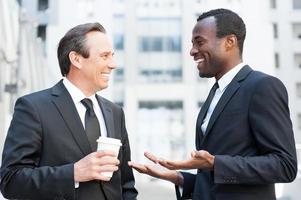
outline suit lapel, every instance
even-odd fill
[[[111,108],[110,105],[103,100],[99,95],[96,95],[97,100],[100,106],[104,119],[106,125],[107,133],[107,137],[115,138],[116,137],[115,134],[114,124],[113,113]]]
[[[200,141],[202,141],[203,137],[203,133],[201,129],[201,126],[206,113],[206,108],[209,106],[206,104],[210,103],[208,101],[208,96],[205,102],[202,106],[197,118],[196,129],[196,142],[195,140],[197,150],[199,150],[200,145]]]
[[[53,103],[55,104],[61,115],[68,127],[74,139],[83,153],[85,155],[86,155],[92,152],[90,145],[85,132],[78,113],[75,106],[71,96],[63,84],[61,80],[59,83],[55,85],[52,89],[52,95],[56,97],[53,99]]]
[[[247,76],[252,70],[249,66],[247,66],[247,65],[243,67],[233,79],[227,87],[225,91],[218,102],[212,114],[205,132],[204,136],[202,137],[200,147],[204,141],[206,137],[210,132],[214,124],[221,113],[224,109],[225,107],[232,97],[240,87],[240,82],[246,78]]]

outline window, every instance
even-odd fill
[[[276,40],[278,37],[278,27],[277,23],[273,23],[273,35]]]
[[[182,79],[182,70],[180,67],[176,68],[168,69],[159,69],[161,68],[155,69],[147,69],[144,67],[140,67],[139,77],[142,82],[154,83],[168,82],[180,82]]]
[[[122,34],[115,34],[114,37],[114,48],[117,50],[123,50],[124,48],[124,35]]]
[[[160,51],[164,50],[162,48],[163,45],[161,44],[163,43],[162,41],[162,37],[141,37],[140,40],[140,51],[146,52],[155,51]]]
[[[48,9],[49,5],[48,4],[48,0],[38,0],[38,9],[39,11],[43,11],[47,9]]]
[[[297,82],[296,85],[296,89],[297,91],[296,90],[297,97],[301,97],[301,82]]]
[[[198,107],[199,109],[203,106],[204,102],[205,101],[199,101],[198,103]]]
[[[44,42],[46,39],[46,25],[39,25],[37,28],[37,37],[42,38],[40,39]]]
[[[123,82],[124,80],[124,69],[125,68],[121,67],[114,70],[114,81],[117,82]]]
[[[181,41],[180,37],[169,37],[167,38],[166,39],[166,47],[167,51],[175,51],[180,52],[181,50]]]
[[[279,54],[277,52],[274,54],[275,66],[277,68],[279,68],[280,67]]]
[[[301,113],[298,113],[297,118],[297,122],[298,120],[297,125],[298,123],[298,128],[301,129]]]
[[[277,4],[276,0],[270,0],[270,5],[271,9],[276,9],[277,5],[276,2]]]
[[[295,66],[297,66],[297,68],[301,69],[301,54],[299,53],[300,54],[295,54],[294,57]]]
[[[301,0],[293,0],[293,9],[301,9]]]
[[[183,101],[139,101],[139,108],[137,114],[137,122],[138,120],[137,127],[136,148],[138,152],[142,152],[146,149],[152,149],[152,153],[159,155],[166,158],[172,158],[176,160],[180,160],[184,159],[187,155],[185,147],[186,142],[184,126],[184,120]],[[143,154],[139,154],[137,160],[143,160]]]
[[[301,23],[295,23],[293,24],[292,25],[293,33],[293,37],[297,39],[301,39]]]
[[[181,50],[181,40],[180,36],[169,36],[165,37],[153,36],[141,36],[139,40],[139,50],[143,52],[163,52],[161,51],[170,52],[180,52]]]
[[[178,109],[183,107],[183,103],[180,101],[168,102],[170,101],[140,101],[139,104],[139,108],[155,109],[157,108],[164,107],[170,109]]]

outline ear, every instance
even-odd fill
[[[237,39],[237,37],[233,34],[226,36],[225,45],[226,51],[232,50],[234,47],[238,46]]]
[[[69,59],[72,65],[79,69],[81,69],[82,65],[81,67],[81,61],[80,63],[81,59],[81,55],[74,51],[71,51],[69,54]]]

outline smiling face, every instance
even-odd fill
[[[74,52],[70,54],[73,66],[70,71],[67,77],[71,79],[76,86],[80,89],[88,96],[108,87],[108,83],[110,75],[113,69],[115,69],[116,65],[113,55],[114,55],[112,45],[109,40],[106,34],[98,31],[93,31],[86,34],[86,38],[85,45],[89,52],[89,56],[86,58],[79,54]]]
[[[207,17],[197,22],[193,30],[192,35],[192,48],[190,54],[194,59],[197,64],[198,71],[200,77],[208,77],[206,78],[214,77],[218,80],[227,70],[227,59],[225,45],[225,37],[219,38],[216,37],[216,25],[214,17]]]

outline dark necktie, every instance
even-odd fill
[[[204,118],[205,118],[208,110],[212,101],[216,91],[219,87],[218,82],[215,82],[215,83],[212,87],[206,100],[204,104],[204,109],[206,114],[205,114]]]
[[[86,98],[80,101],[86,107],[85,120],[85,129],[92,151],[96,151],[97,147],[97,143],[96,141],[101,134],[100,131],[100,127],[99,122],[93,108],[93,105],[91,99]]]
[[[206,100],[202,107],[197,120],[197,132],[202,132],[201,130],[201,126],[203,122],[203,119],[205,119],[206,115],[214,96],[217,89],[218,88],[219,88],[218,82],[216,82],[212,87]],[[203,134],[205,134],[204,132]]]

